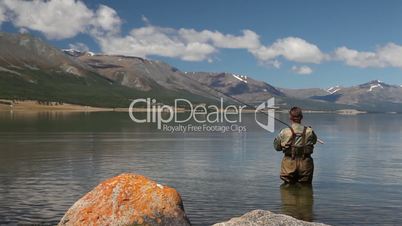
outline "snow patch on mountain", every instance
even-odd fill
[[[69,48],[71,49],[62,49],[63,52],[71,56],[76,56],[76,57],[86,54],[89,56],[93,56],[97,55],[93,52],[89,51],[82,51],[75,49]]]
[[[82,75],[79,70],[79,69],[71,65],[65,64],[64,64],[59,67],[65,72],[75,75],[80,76]]]
[[[37,66],[33,65],[25,64],[24,62],[24,67],[29,69],[32,70],[40,70]]]
[[[232,76],[241,81],[245,83],[247,83],[247,76],[239,75],[236,74],[232,74]]]
[[[5,67],[1,67],[0,65],[0,71],[11,73],[17,75],[22,75],[20,73],[6,68]]]
[[[379,87],[382,88],[384,87],[382,85],[378,83],[379,84],[374,84],[370,85],[370,87],[368,91],[369,92],[373,91],[374,89]]]
[[[68,54],[73,55],[81,54],[82,52],[78,50],[74,49],[62,49],[63,52]]]

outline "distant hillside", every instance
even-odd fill
[[[340,104],[329,103],[325,101],[304,98],[299,96],[295,96],[289,95],[288,90],[279,89],[265,82],[252,79],[248,76],[229,73],[217,73],[195,72],[187,72],[186,75],[195,79],[207,86],[216,89],[245,103],[253,105],[258,105],[272,97],[276,97],[276,105],[281,109],[288,109],[294,106],[301,106],[305,109],[311,110],[328,111],[333,111],[347,108],[351,108],[351,106]]]
[[[359,109],[361,109],[373,112],[402,112],[402,86],[390,85],[382,82],[378,80],[373,81],[360,85],[349,87],[340,87],[334,92],[330,94],[326,95],[319,96],[319,95],[310,97],[313,99],[317,99],[340,104],[346,104],[354,106]]]
[[[355,109],[373,112],[402,112],[402,86],[390,85],[378,80],[374,80],[367,83],[350,87],[345,87],[335,86],[328,89],[319,89],[315,88],[307,89],[280,89],[288,96],[299,97],[314,100],[321,100],[330,103],[348,105]]]
[[[142,58],[113,55],[97,55],[85,53],[79,54],[75,53],[71,54],[70,51],[65,51],[66,53],[72,55],[79,61],[94,69],[99,74],[123,86],[140,91],[145,91],[156,94],[162,92],[168,94],[170,93],[178,98],[186,98],[191,100],[206,101],[217,101],[220,94],[211,90],[193,79],[190,79],[177,69],[163,62],[147,60]]]
[[[247,76],[240,75],[229,73],[216,73],[194,72],[185,72],[186,76],[194,79],[204,85],[217,90],[242,101],[250,104],[254,104],[263,102],[272,97],[277,96],[284,96],[284,94],[280,91],[274,87],[264,82],[255,80]]]
[[[280,88],[280,91],[284,93],[286,96],[298,98],[310,98],[314,96],[323,96],[331,94],[328,90],[318,88],[300,89],[290,89]]]
[[[160,71],[159,76],[166,75],[166,83],[171,80],[174,85],[180,78],[180,74],[176,77],[170,76],[163,72],[162,67],[157,67],[152,71],[148,68],[137,65],[142,74],[143,81],[130,80],[130,76],[125,76],[121,70],[116,74],[101,73],[100,67],[78,59],[67,54],[58,49],[51,46],[39,39],[26,34],[18,34],[0,33],[0,98],[7,99],[22,99],[63,102],[75,104],[106,107],[127,107],[132,99],[144,97],[156,98],[160,102],[172,104],[174,99],[180,97],[185,97],[195,102],[214,102],[218,99],[204,89],[205,95],[199,95],[200,91],[195,88],[198,84],[190,83],[192,87],[191,92],[183,87],[177,86],[173,88],[164,87],[149,76],[143,75],[151,72],[156,76],[155,71]],[[125,61],[130,60],[129,64],[135,64],[134,62],[144,62],[149,65],[153,63],[137,58],[124,58]],[[108,59],[119,59],[123,57],[101,56],[97,60]],[[166,65],[165,69],[174,73],[174,69]],[[138,87],[142,83],[147,84],[142,87]],[[112,65],[113,61],[105,64]],[[184,76],[182,76],[186,80],[190,80]]]

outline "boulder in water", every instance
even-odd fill
[[[279,225],[288,226],[326,226],[326,224],[309,222],[304,221],[282,214],[276,214],[269,211],[261,210],[256,210],[249,212],[240,217],[233,218],[228,221],[215,224],[212,226],[281,226]]]
[[[58,225],[62,226],[73,225],[171,225],[184,226],[191,225],[185,214],[182,201],[180,195],[175,189],[161,185],[143,176],[134,174],[125,173],[118,176],[108,179],[100,184],[76,202],[65,214]]]

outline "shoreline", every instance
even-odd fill
[[[0,112],[12,112],[16,111],[21,112],[129,112],[129,108],[116,107],[116,108],[101,107],[97,107],[80,105],[65,103],[52,102],[40,103],[39,101],[33,100],[15,101],[4,99],[0,99]],[[353,109],[343,109],[331,111],[329,110],[307,110],[309,109],[303,111],[304,113],[309,114],[327,114],[350,115],[354,115],[367,114],[372,112],[361,111]],[[133,108],[133,112],[147,112],[148,108]],[[183,108],[178,108],[173,111],[182,113],[191,111]],[[242,113],[253,113],[256,111],[252,109],[242,109]],[[288,110],[280,109],[275,109],[276,113],[288,113]],[[379,112],[377,113],[394,114],[399,114],[396,112]],[[223,109],[220,109],[219,112],[223,112]]]

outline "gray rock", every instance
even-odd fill
[[[215,224],[212,226],[282,226],[280,225],[287,226],[300,226],[298,225],[307,226],[325,226],[326,224],[310,222],[302,221],[286,215],[282,214],[276,214],[269,211],[263,210],[254,210],[247,213],[240,217],[233,218],[228,221]]]

